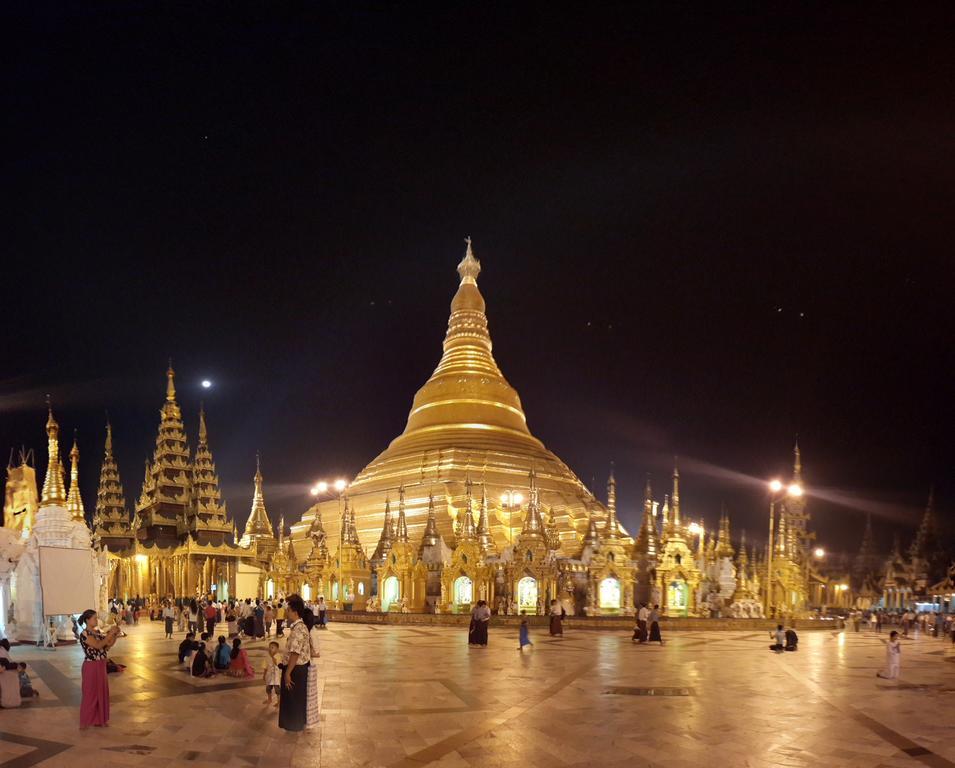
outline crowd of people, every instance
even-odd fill
[[[137,597],[128,601],[110,600],[108,630],[101,631],[96,610],[86,610],[76,622],[78,640],[84,654],[80,716],[80,728],[107,726],[109,721],[109,687],[106,675],[109,650],[123,634],[122,625],[137,625],[140,620],[162,621],[165,639],[171,639],[177,631],[185,634],[178,648],[178,662],[187,673],[196,678],[208,678],[221,674],[248,680],[257,675],[244,643],[276,638],[268,643],[261,675],[266,692],[265,703],[278,708],[279,726],[288,731],[299,731],[318,724],[318,685],[319,631],[327,628],[328,610],[323,597],[310,606],[297,594],[278,600],[253,599],[220,601],[213,599],[168,599],[155,603]],[[7,640],[0,642],[0,667],[6,670],[10,663]],[[23,664],[20,680],[24,695],[35,695]],[[226,633],[216,636],[216,626],[226,624]],[[279,638],[285,638],[284,653]]]

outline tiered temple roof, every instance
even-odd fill
[[[101,469],[96,505],[93,518],[93,540],[97,546],[107,546],[112,552],[126,549],[131,545],[133,536],[130,523],[130,518],[118,467],[113,455],[112,434],[111,425],[107,422],[103,461]]]
[[[187,532],[202,543],[221,543],[232,531],[232,527],[227,519],[226,506],[222,503],[216,467],[208,443],[208,436],[204,410],[200,406],[199,425],[199,438],[193,466],[191,501],[179,532]]]
[[[191,499],[192,474],[190,460],[190,451],[183,425],[181,411],[176,399],[174,372],[170,363],[167,373],[166,399],[160,411],[160,421],[152,461],[147,464],[146,475],[140,497],[136,507],[136,525],[138,538],[155,542],[163,546],[173,546],[178,543],[179,523],[185,518]]]

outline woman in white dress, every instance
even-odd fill
[[[877,672],[877,676],[884,679],[898,679],[900,672],[900,643],[899,636],[897,631],[892,631],[889,636],[889,640],[886,645],[886,665],[884,670]]]
[[[318,725],[320,717],[318,698],[318,683],[317,660],[320,656],[319,645],[319,638],[320,628],[319,623],[310,609],[306,609],[307,616],[305,622],[309,629],[310,652],[311,656],[308,670],[307,699],[306,728],[312,728]]]

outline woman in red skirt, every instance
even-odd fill
[[[107,674],[107,652],[114,644],[118,636],[118,627],[111,627],[105,635],[97,630],[98,619],[97,612],[89,608],[80,617],[79,624],[85,626],[80,636],[80,642],[85,658],[82,668],[82,696],[80,710],[80,730],[86,729],[90,726],[107,726],[109,719],[109,692]]]

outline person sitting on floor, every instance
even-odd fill
[[[28,699],[39,696],[39,692],[32,687],[32,683],[27,671],[27,665],[21,662],[18,665],[20,688],[20,693],[21,699]]]
[[[218,644],[215,650],[214,665],[217,670],[226,670],[229,668],[231,659],[230,654],[231,650],[226,641],[226,636],[219,636],[218,640]]]
[[[206,652],[205,643],[199,642],[199,646],[194,655],[192,664],[191,673],[193,677],[211,677],[215,675],[215,671],[210,663]]]
[[[195,640],[195,633],[189,632],[179,647],[178,658],[180,664],[185,664],[187,669],[191,669],[192,657],[199,644]]]
[[[794,652],[798,650],[798,637],[796,633],[793,629],[787,629],[785,632],[785,651]]]
[[[775,640],[774,644],[770,645],[769,649],[777,653],[783,653],[785,646],[785,632],[782,624],[778,624],[775,632],[770,633],[771,638]]]

